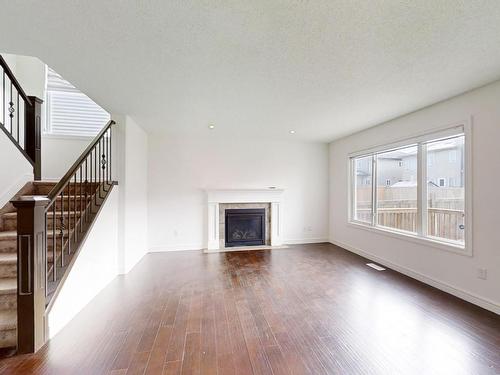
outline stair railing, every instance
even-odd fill
[[[34,177],[35,180],[41,180],[41,108],[42,100],[34,96],[27,96],[4,59],[0,54],[0,128],[24,156],[33,165]]]
[[[112,177],[112,142],[113,138],[112,127],[115,123],[111,119],[94,139],[64,176],[52,189],[47,196],[22,197],[12,202],[17,209],[18,234],[18,353],[29,353],[37,351],[46,341],[46,328],[44,322],[45,313],[51,306],[71,268],[82,244],[109,193],[115,184]]]

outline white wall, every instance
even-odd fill
[[[272,186],[285,189],[284,198],[284,234],[285,242],[305,242],[326,241],[328,236],[328,148],[326,144],[285,141],[276,141],[257,139],[173,138],[155,133],[149,137],[149,197],[149,247],[150,251],[200,249],[206,246],[206,197],[204,189],[216,188],[227,189],[254,188],[266,188]]]
[[[496,312],[500,314],[500,243],[498,189],[500,185],[500,154],[497,149],[500,138],[500,81],[487,86],[337,141],[330,144],[330,241],[351,250],[376,260],[409,275]],[[472,115],[472,151],[473,257],[466,256],[372,232],[348,225],[348,154],[382,144],[400,140],[428,130],[469,120]],[[488,272],[488,280],[477,279],[477,268],[486,268]]]
[[[14,145],[8,137],[0,129],[0,208],[4,206],[27,182],[33,180],[33,167],[19,150]]]
[[[129,116],[114,115],[113,119],[118,123],[114,126],[113,178],[118,181],[118,186],[114,187],[86,240],[68,276],[47,317],[50,338],[54,337],[72,318],[114,278],[118,275],[130,271],[147,252],[147,135]]]
[[[118,235],[119,187],[115,186],[108,198],[83,245],[73,266],[46,318],[49,331],[48,335],[51,339],[111,281],[118,275]]]
[[[119,245],[120,251],[118,260],[120,273],[126,273],[147,253],[147,227],[148,223],[147,210],[147,190],[148,186],[147,173],[147,160],[148,138],[143,129],[128,116],[114,115],[112,117],[118,124],[113,128],[116,146],[113,154],[115,170],[114,176],[120,185],[120,205],[119,218],[120,222],[119,237],[120,241]]]
[[[42,136],[42,180],[60,180],[82,153],[92,140],[91,138],[76,138],[65,137],[65,138],[50,136]]]
[[[16,55],[10,55],[9,60],[6,62],[10,65],[10,61],[15,60],[15,67],[11,69],[23,89],[28,96],[35,96],[43,100],[45,98],[46,82],[46,66],[42,61],[35,57]]]

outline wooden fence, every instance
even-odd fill
[[[431,236],[456,241],[464,241],[464,230],[462,226],[464,225],[464,211],[460,210],[439,208],[428,208],[428,235]],[[417,208],[379,208],[377,211],[377,224],[381,226],[412,232],[417,232]],[[364,221],[371,221],[371,209],[357,209],[357,215],[358,219]]]

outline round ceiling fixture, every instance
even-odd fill
[[[295,130],[290,130],[289,133],[291,134],[295,134]]]
[[[215,129],[215,125],[214,124],[210,124],[209,123],[208,128],[212,130]]]

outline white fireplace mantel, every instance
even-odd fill
[[[214,250],[219,249],[220,245],[219,240],[219,204],[224,203],[270,203],[271,207],[271,246],[281,246],[283,243],[283,236],[282,221],[283,209],[282,198],[284,189],[215,189],[213,190],[206,190],[208,207],[207,211],[208,215],[208,237],[207,250]]]

